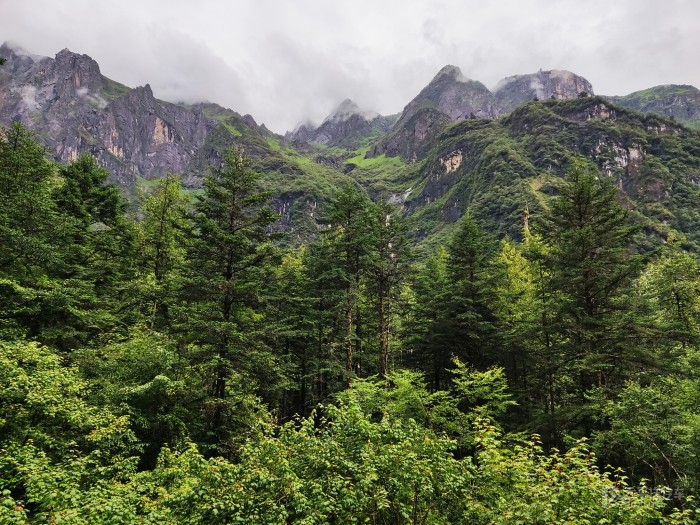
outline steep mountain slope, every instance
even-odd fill
[[[652,113],[673,118],[692,128],[700,129],[700,90],[693,86],[687,85],[663,85],[635,92],[625,96],[606,97],[613,103],[645,113]]]
[[[496,106],[495,100],[492,93],[480,82],[468,79],[464,76],[459,68],[451,65],[447,65],[441,69],[431,81],[404,109],[397,123],[400,126],[411,119],[420,109],[432,108],[446,114],[452,120],[458,120],[471,117],[482,118],[492,118],[501,113]]]
[[[339,187],[353,181],[365,187],[373,197],[401,205],[417,241],[431,245],[443,238],[468,208],[493,234],[518,236],[525,206],[536,216],[573,157],[582,156],[598,167],[602,176],[615,177],[630,209],[646,222],[650,239],[670,226],[686,233],[691,243],[700,243],[700,135],[669,119],[654,115],[643,115],[599,97],[579,97],[580,91],[592,92],[589,82],[570,73],[550,71],[508,78],[493,95],[478,82],[465,80],[456,68],[446,66],[406,108],[391,130],[391,118],[369,114],[347,99],[317,128],[297,129],[293,142],[274,134],[252,118],[214,104],[181,105],[156,100],[149,86],[131,89],[103,76],[95,60],[63,50],[53,58],[32,56],[3,45],[0,54],[8,61],[0,67],[0,125],[18,121],[33,129],[58,160],[69,161],[84,151],[92,154],[132,196],[138,186],[147,188],[168,169],[181,174],[188,187],[197,189],[208,166],[219,162],[221,149],[232,144],[242,147],[265,177],[263,182],[272,193],[274,206],[282,217],[276,228],[289,232],[288,243],[304,240],[315,234],[321,224],[318,211]],[[680,114],[692,119],[697,90],[686,86],[650,90],[654,96],[633,94],[621,101],[651,111],[667,111],[679,121]],[[506,116],[498,116],[503,110],[524,103]]]
[[[388,156],[399,156],[405,161],[414,162],[419,158],[429,142],[446,126],[447,122],[468,119],[491,119],[509,113],[516,108],[536,98],[570,99],[578,97],[581,93],[592,94],[592,86],[586,79],[567,71],[540,71],[534,74],[513,76],[502,80],[494,92],[489,91],[481,82],[467,79],[457,67],[449,65],[441,69],[431,82],[407,105],[392,131],[366,152],[369,159],[384,154]]]
[[[408,162],[415,162],[424,155],[429,146],[451,121],[448,115],[436,109],[427,107],[420,109],[409,118],[396,125],[391,132],[366,151],[366,158],[372,158],[384,155],[391,157],[399,157]]]
[[[27,56],[3,44],[0,53],[8,61],[0,70],[0,123],[7,124],[12,121],[20,121],[39,135],[59,160],[73,160],[82,152],[91,152],[113,175],[114,179],[123,185],[133,185],[137,177],[149,178],[162,175],[167,168],[180,172],[186,168],[195,150],[203,145],[207,134],[213,126],[200,111],[194,111],[175,105],[156,100],[148,85],[132,90],[101,75],[98,64],[88,56],[75,54],[66,49],[58,53],[55,58]]]

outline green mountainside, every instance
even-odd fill
[[[545,100],[528,103],[506,116],[493,120],[464,120],[453,124],[441,123],[442,131],[422,145],[415,162],[405,162],[394,152],[395,157],[351,158],[345,163],[357,166],[349,174],[377,197],[401,203],[417,240],[444,237],[463,214],[469,210],[491,233],[518,238],[522,225],[523,211],[527,208],[533,215],[542,210],[549,195],[556,193],[556,183],[574,158],[583,157],[605,177],[612,177],[624,196],[627,207],[644,218],[650,235],[662,235],[670,228],[685,232],[694,243],[700,241],[700,214],[696,204],[700,201],[700,135],[666,118],[642,114],[616,106],[599,97],[585,97],[572,100]]]
[[[693,86],[687,85],[663,85],[635,92],[625,96],[608,97],[613,103],[646,113],[652,113],[672,118],[694,129],[700,129],[700,90]]]
[[[283,138],[247,116],[211,103],[184,105],[156,100],[149,86],[130,89],[103,76],[95,60],[63,49],[55,58],[37,57],[5,44],[0,49],[6,62],[0,70],[0,84],[7,95],[0,100],[0,125],[18,121],[33,130],[57,160],[68,162],[86,151],[95,157],[136,206],[138,190],[152,190],[168,171],[180,175],[186,188],[198,192],[209,166],[218,164],[226,147],[236,145],[250,157],[273,196],[273,206],[282,218],[273,228],[290,234],[285,242],[293,244],[313,238],[326,224],[318,212],[337,189],[355,180],[375,198],[401,206],[416,242],[431,244],[446,238],[455,222],[469,209],[492,234],[518,237],[524,209],[537,215],[573,157],[582,156],[617,183],[634,212],[646,218],[650,232],[658,233],[670,227],[686,233],[694,243],[697,238],[698,215],[691,203],[696,199],[697,161],[697,136],[678,123],[694,124],[697,114],[699,92],[691,86],[664,86],[608,100],[577,96],[593,91],[588,81],[567,71],[547,71],[505,78],[493,94],[480,83],[465,78],[456,66],[446,66],[405,108],[400,116],[384,117],[363,109],[346,99],[317,127],[301,127]],[[655,116],[643,117],[619,106],[627,106]],[[675,122],[656,113],[672,116]]]

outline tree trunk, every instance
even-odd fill
[[[389,349],[388,322],[386,312],[385,288],[384,284],[380,284],[379,289],[379,301],[378,305],[379,327],[380,362],[380,373],[383,378],[387,378],[389,371]]]

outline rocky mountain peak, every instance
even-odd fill
[[[351,99],[345,98],[325,119],[318,127],[309,121],[299,123],[293,132],[286,133],[286,137],[294,141],[308,142],[318,144],[336,146],[340,145],[349,146],[356,143],[363,138],[375,134],[384,134],[391,128],[395,121],[395,117],[384,117],[376,112],[363,109]]]
[[[493,95],[481,82],[468,79],[457,66],[445,65],[425,88],[405,107],[398,124],[409,121],[419,110],[426,108],[432,108],[444,113],[452,120],[459,120],[470,117],[485,118],[493,118],[499,114]]]
[[[0,57],[4,58],[7,62],[2,68],[0,74],[5,73],[9,73],[15,76],[20,76],[24,75],[35,66],[36,63],[42,60],[50,60],[49,58],[31,54],[20,47],[8,42],[4,42],[0,47]]]
[[[59,96],[63,96],[76,94],[80,95],[89,92],[100,92],[102,85],[102,77],[98,63],[86,54],[81,55],[72,52],[68,49],[64,49],[56,54],[52,67],[57,80],[56,88]]]
[[[536,73],[510,76],[500,81],[494,91],[495,97],[504,112],[510,112],[518,106],[533,100],[536,98],[541,100],[549,98],[560,99],[570,99],[578,97],[583,92],[593,96],[593,88],[590,82],[586,79],[569,71],[561,70],[540,70]]]
[[[250,126],[254,128],[255,128],[259,127],[253,116],[249,114],[247,114],[242,117],[243,121]]]
[[[459,67],[452,65],[446,65],[436,75],[431,82],[435,82],[442,77],[449,77],[455,80],[455,81],[465,83],[470,80],[464,75]]]
[[[324,119],[322,125],[326,123],[334,123],[347,121],[347,120],[356,115],[361,117],[368,121],[369,121],[379,116],[379,114],[375,112],[361,109],[355,102],[348,98],[346,98],[337,106],[335,110]]]

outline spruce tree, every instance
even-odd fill
[[[411,289],[413,296],[409,310],[408,318],[404,322],[404,333],[402,339],[406,341],[407,351],[403,358],[404,363],[423,370],[429,376],[433,390],[442,389],[450,381],[447,371],[451,366],[453,350],[451,334],[452,322],[448,306],[452,292],[452,282],[448,267],[448,254],[444,247],[438,247],[423,264],[419,265],[411,279]]]
[[[181,287],[181,302],[179,306],[179,327],[188,342],[195,347],[203,366],[209,398],[206,409],[210,417],[210,439],[221,445],[231,436],[234,417],[246,419],[246,410],[236,410],[236,406],[249,406],[250,396],[262,386],[273,386],[274,360],[257,335],[262,328],[261,284],[269,274],[267,264],[275,253],[271,244],[273,236],[269,228],[279,217],[266,205],[270,194],[259,190],[260,175],[251,169],[251,160],[234,147],[224,153],[222,165],[214,168],[205,179],[203,194],[196,196],[193,218],[194,233],[187,256],[187,262]]]
[[[106,183],[109,173],[87,154],[60,168],[61,183],[55,188],[53,194],[60,220],[60,259],[53,269],[57,288],[43,315],[46,323],[58,316],[53,322],[57,331],[53,337],[62,348],[80,346],[115,330],[124,331],[128,325],[138,318],[138,307],[129,289],[134,278],[135,249],[135,231],[133,223],[126,217],[126,203],[117,187]]]
[[[564,403],[576,407],[569,417],[572,424],[580,423],[586,434],[591,430],[591,419],[585,415],[586,392],[593,387],[618,388],[626,375],[645,364],[647,358],[643,353],[642,337],[629,292],[632,281],[639,271],[642,258],[634,252],[634,237],[639,228],[620,202],[617,190],[611,179],[602,177],[596,169],[581,161],[574,161],[564,182],[539,228],[543,239],[549,247],[546,258],[548,286],[557,291],[552,330],[558,342],[559,350],[552,358],[551,372],[567,383]]]
[[[46,157],[47,152],[36,140],[32,133],[19,124],[13,124],[9,129],[0,128],[0,298],[0,336],[9,339],[20,338],[29,335],[37,337],[40,331],[40,319],[42,299],[51,292],[52,287],[48,279],[48,274],[57,261],[57,211],[51,196],[51,190],[55,183],[55,167]]]
[[[397,210],[385,203],[379,203],[374,206],[378,217],[374,225],[377,231],[375,237],[376,246],[371,266],[369,288],[376,313],[376,326],[379,351],[379,372],[382,377],[387,377],[390,371],[390,357],[391,335],[395,319],[398,313],[398,305],[400,297],[401,285],[407,275],[408,269],[409,247],[404,223]]]
[[[55,168],[47,158],[47,151],[36,140],[33,134],[20,124],[16,123],[6,129],[0,128],[0,245],[2,249],[0,256],[0,271],[5,275],[20,279],[30,278],[46,270],[52,259],[54,252],[56,213],[50,194],[54,182],[52,178]]]
[[[361,352],[363,321],[360,308],[362,285],[371,265],[375,252],[377,230],[376,226],[378,218],[374,205],[365,193],[353,185],[347,185],[336,196],[327,209],[327,219],[331,224],[329,247],[333,257],[337,262],[333,265],[339,282],[342,283],[344,298],[345,333],[344,340],[346,362],[345,366],[348,381],[357,373],[359,364],[357,358]]]
[[[462,218],[448,247],[450,276],[452,283],[452,292],[448,305],[452,322],[451,337],[452,350],[454,354],[472,365],[482,366],[487,362],[493,362],[495,357],[492,353],[496,347],[494,340],[494,317],[492,309],[493,295],[493,286],[491,273],[492,249],[493,244],[469,212]]]

